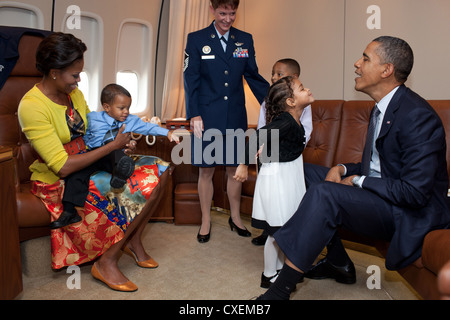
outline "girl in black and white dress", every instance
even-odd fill
[[[248,179],[248,167],[254,154],[250,154],[253,146],[262,147],[258,153],[259,158],[262,164],[257,178],[254,195],[252,218],[252,226],[259,229],[264,229],[269,235],[265,245],[264,254],[264,271],[261,278],[261,287],[268,288],[275,279],[284,262],[284,257],[277,245],[272,235],[289,220],[297,209],[306,190],[303,167],[303,158],[302,153],[305,147],[305,131],[299,120],[304,108],[314,102],[314,97],[309,89],[304,88],[300,80],[292,77],[287,77],[281,79],[271,86],[266,101],[266,113],[267,125],[258,130],[255,134],[251,136],[246,147],[245,159],[243,159],[236,171],[235,179],[242,182]]]

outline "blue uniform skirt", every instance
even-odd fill
[[[236,167],[243,161],[242,157],[245,153],[245,135],[239,133],[237,134],[215,135],[209,134],[204,134],[202,138],[198,138],[191,134],[191,164],[198,167],[214,167],[222,165]]]

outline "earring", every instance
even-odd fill
[[[53,77],[53,80],[56,80],[56,77]]]

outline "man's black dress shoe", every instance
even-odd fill
[[[346,266],[335,266],[328,261],[326,257],[321,260],[309,271],[305,275],[306,278],[317,279],[334,278],[337,282],[345,284],[354,284],[356,281],[356,273],[354,265],[350,260]]]
[[[56,229],[61,228],[74,223],[80,222],[83,219],[77,214],[79,213],[72,213],[67,211],[63,211],[58,219],[54,221],[49,225],[50,229]]]
[[[251,242],[255,245],[257,246],[261,246],[265,245],[266,241],[268,237],[268,235],[264,233],[259,236],[255,238],[253,238]]]

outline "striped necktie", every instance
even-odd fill
[[[105,135],[103,139],[103,145],[105,145],[108,143],[112,142],[115,138],[119,130],[118,122],[116,121],[114,121],[111,127]]]
[[[226,51],[227,45],[227,41],[223,35],[220,39],[225,45],[222,45],[224,49],[224,51]]]
[[[375,131],[377,124],[379,114],[381,113],[377,106],[375,105],[374,109],[373,109],[367,133],[367,137],[366,142],[364,149],[362,161],[362,174],[366,176],[368,176],[370,172],[370,166],[371,158],[375,140]]]

